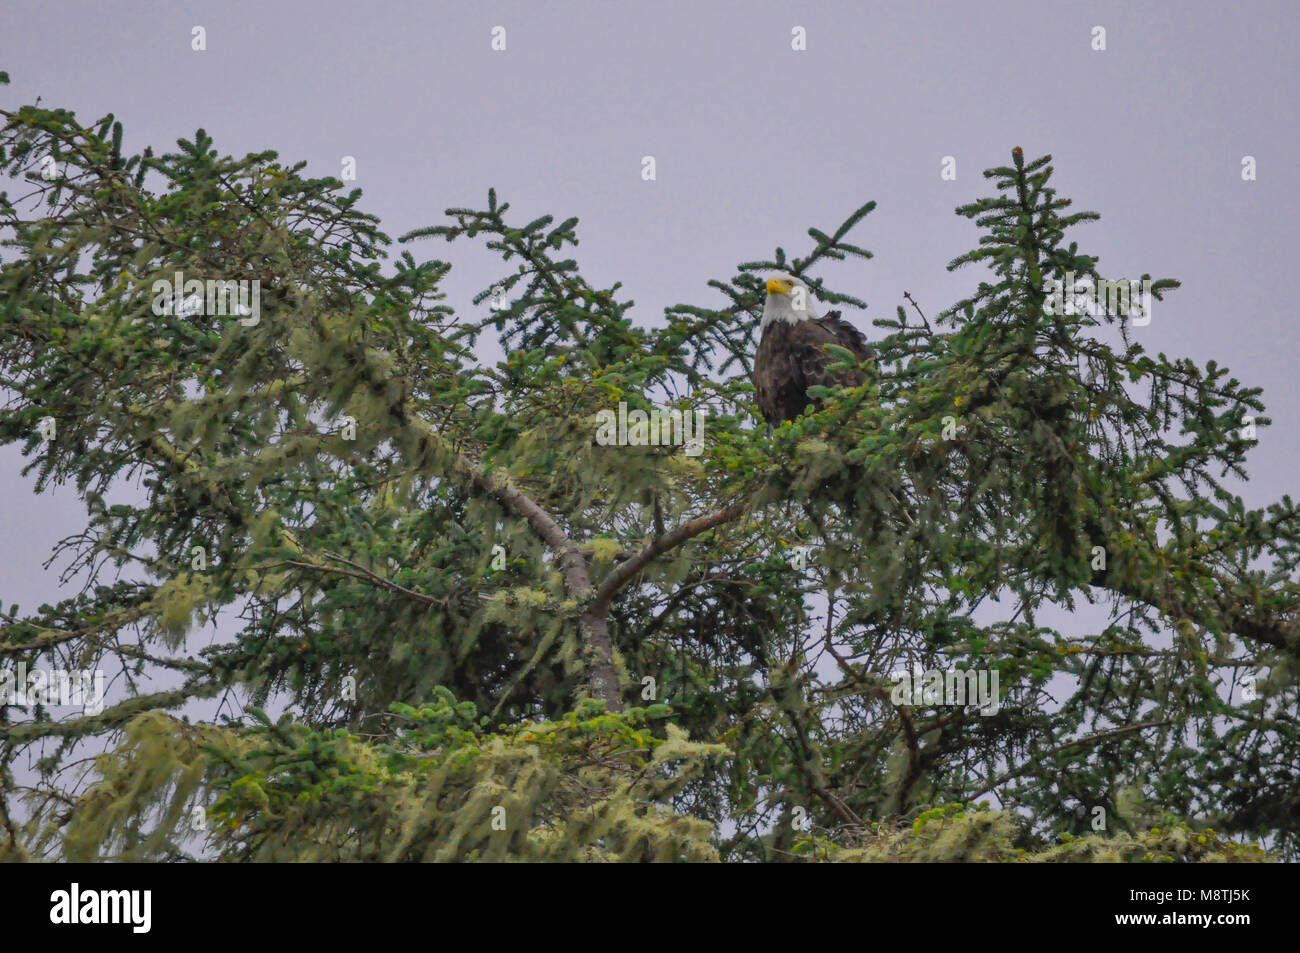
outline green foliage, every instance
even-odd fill
[[[67,819],[64,847],[70,860],[158,860],[177,856],[182,849],[171,833],[188,827],[220,859],[250,861],[702,861],[715,859],[708,823],[670,810],[672,796],[725,748],[691,742],[670,722],[657,737],[651,725],[669,714],[665,705],[611,714],[593,702],[552,722],[524,722],[493,732],[472,706],[439,688],[428,705],[394,705],[394,740],[379,744],[338,729],[319,732],[286,716],[275,723],[256,710],[246,730],[187,724],[153,711],[130,722],[122,745],[97,760],[98,782],[85,793]],[[212,805],[196,823],[195,806]]]
[[[0,707],[0,851],[35,858],[788,860],[792,858],[1237,859],[1255,837],[1286,858],[1300,850],[1297,707],[1299,514],[1290,499],[1252,511],[1222,481],[1243,475],[1263,402],[1220,366],[1144,353],[1123,314],[1052,313],[1043,282],[1072,273],[1105,279],[1067,233],[1097,216],[1071,212],[1050,186],[1050,156],[989,170],[996,193],[957,210],[979,229],[976,250],[951,263],[990,269],[971,294],[931,321],[884,317],[865,384],[832,395],[822,410],[769,432],[755,416],[749,374],[766,270],[788,270],[808,280],[823,301],[866,307],[812,272],[867,250],[846,242],[874,207],[866,202],[802,256],[745,262],[731,279],[710,282],[716,300],[670,306],[661,327],[634,323],[618,288],[589,285],[574,258],[576,221],[516,223],[498,196],[406,238],[484,243],[503,268],[467,314],[441,302],[448,262],[399,253],[338,180],[308,178],[270,153],[222,157],[202,129],[172,152],[128,154],[113,115],[85,127],[69,111],[26,107],[1,114],[0,167],[27,192],[0,196],[0,440],[22,447],[37,490],[69,485],[86,505],[86,527],[55,554],[89,585],[58,604],[0,614],[0,663],[124,672],[105,711],[92,715]],[[667,446],[600,446],[593,437],[598,413],[628,409],[708,410],[702,455]],[[999,711],[891,701],[890,673],[914,668],[995,671],[1003,688]],[[158,307],[154,283],[176,275],[261,283],[258,320]],[[1057,631],[1045,618],[1084,601],[1110,609],[1101,630]],[[932,818],[925,811],[993,794],[1006,814]],[[471,348],[489,334],[508,349],[499,366],[481,366]],[[79,745],[103,752],[84,785],[75,775]],[[196,712],[234,699],[245,714],[216,722]],[[1109,836],[1088,828],[1097,806],[1113,821]],[[1241,697],[1242,673],[1259,673],[1257,698]]]
[[[1263,862],[1269,858],[1260,848],[1227,840],[1212,830],[1196,830],[1176,819],[1169,819],[1165,825],[1132,833],[1075,835],[1063,834],[1060,843],[1031,850],[1019,845],[1025,841],[1024,825],[1011,813],[955,803],[921,813],[910,825],[889,827],[877,825],[874,829],[842,838],[848,845],[818,837],[800,838],[794,852],[807,861],[914,863],[918,862],[1125,863],[1194,863]]]

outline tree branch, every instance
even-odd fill
[[[747,510],[751,499],[744,497],[713,513],[688,521],[667,532],[658,535],[640,551],[610,571],[597,588],[593,601],[607,605],[613,595],[660,555],[672,549],[714,527],[734,520]]]
[[[460,454],[455,461],[457,467],[468,473],[475,486],[495,498],[510,512],[528,522],[552,551],[559,557],[562,576],[570,596],[581,602],[589,597],[592,587],[587,563],[578,546],[540,505],[507,481],[499,480]],[[579,624],[589,691],[613,712],[622,711],[623,705],[605,611],[609,602],[599,603],[593,597],[581,614]]]

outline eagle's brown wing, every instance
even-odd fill
[[[829,370],[830,365],[840,363],[840,358],[826,349],[829,343],[850,350],[860,362],[874,355],[862,334],[854,327],[840,318],[839,312],[832,311],[822,318],[802,322],[800,326],[799,344],[796,349],[799,353],[798,361],[802,369],[805,389],[818,385],[830,388],[860,386],[865,380],[858,370]]]
[[[830,311],[824,318],[818,319],[822,325],[832,331],[836,339],[835,343],[851,351],[857,358],[860,363],[875,356],[873,349],[869,346],[865,337],[856,327],[841,318],[839,311]]]
[[[819,385],[827,387],[858,386],[863,383],[862,374],[856,371],[831,372],[826,368],[838,360],[826,348],[827,344],[839,345],[851,351],[861,361],[874,356],[863,335],[849,323],[842,320],[838,311],[831,311],[824,318],[806,320],[793,324],[777,321],[766,328],[759,346],[754,367],[754,379],[759,410],[772,425],[798,417],[809,405],[819,403],[806,395],[809,387]]]

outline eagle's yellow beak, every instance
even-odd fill
[[[793,289],[793,283],[780,278],[774,277],[768,280],[766,284],[766,289],[768,293],[783,294],[789,294]]]

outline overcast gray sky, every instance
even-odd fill
[[[1059,190],[1104,217],[1075,236],[1112,277],[1177,277],[1184,284],[1135,335],[1148,349],[1224,362],[1244,381],[1261,386],[1274,423],[1255,452],[1247,501],[1257,506],[1297,488],[1296,320],[1287,290],[1296,270],[1297,56],[1300,26],[1293,3],[660,3],[102,2],[0,1],[0,65],[14,81],[0,95],[7,109],[34,100],[74,109],[85,122],[112,110],[125,125],[127,149],[167,148],[202,125],[225,153],[277,149],[286,161],[308,160],[311,174],[340,175],[342,156],[354,155],[364,204],[392,235],[439,220],[446,206],[482,204],[491,185],[527,220],[546,212],[581,217],[579,258],[594,283],[624,282],[639,321],[655,321],[666,303],[714,301],[703,283],[781,245],[802,251],[810,224],[828,230],[867,198],[880,205],[856,235],[877,257],[832,272],[837,286],[870,302],[870,312],[849,315],[865,328],[912,292],[931,315],[967,292],[981,275],[969,269],[949,275],[943,265],[975,243],[975,227],[952,214],[953,206],[990,192],[979,171],[1007,161],[1011,147],[1055,155]],[[82,506],[69,491],[35,498],[13,447],[0,450],[0,598],[31,608],[60,594],[41,564],[55,540],[82,527]],[[416,246],[416,255],[453,257],[450,304],[463,308],[495,276],[491,261],[440,244]],[[942,157],[956,158],[956,181],[940,180]],[[1258,181],[1242,181],[1241,160],[1257,160]],[[645,155],[657,159],[656,181],[640,178]],[[805,28],[807,50],[791,50],[791,30]],[[491,49],[493,27],[505,28],[506,50]],[[206,51],[190,48],[195,26],[206,31]],[[1105,27],[1106,51],[1092,50],[1095,26]]]

